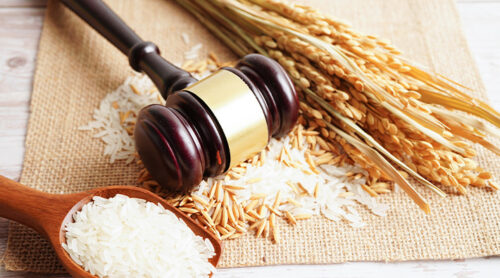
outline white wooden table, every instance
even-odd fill
[[[21,170],[24,152],[24,142],[29,111],[29,105],[37,46],[40,34],[46,4],[46,0],[0,0],[0,174],[18,180]],[[379,276],[393,277],[405,275],[407,277],[455,277],[459,278],[478,277],[500,277],[500,257],[491,257],[456,261],[424,261],[393,263],[360,262],[329,265],[309,265],[261,267],[221,269],[215,277],[356,277]],[[491,102],[496,109],[500,111],[500,85],[497,80],[500,76],[500,0],[457,0],[465,32],[489,94]],[[45,275],[11,272],[0,269],[0,277],[69,277],[66,275]],[[0,255],[5,250],[8,222],[0,217]]]

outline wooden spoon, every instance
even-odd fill
[[[72,222],[74,213],[78,211],[95,196],[99,196],[105,198],[109,198],[113,197],[117,194],[122,194],[130,197],[143,199],[156,204],[160,204],[166,209],[170,210],[178,217],[184,221],[195,234],[211,241],[215,250],[215,255],[209,261],[212,265],[216,266],[219,260],[222,250],[222,244],[217,238],[182,212],[169,204],[163,199],[147,190],[131,186],[112,186],[94,189],[89,191],[71,194],[51,194],[43,192],[30,188],[0,175],[0,216],[23,224],[32,228],[49,240],[61,262],[70,275],[74,277],[95,277],[81,267],[72,260],[67,252],[63,249],[62,244],[66,241],[64,229],[67,223]]]

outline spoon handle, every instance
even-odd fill
[[[61,223],[61,217],[65,217],[66,212],[70,210],[74,203],[73,199],[61,198],[65,195],[57,195],[45,193],[26,186],[0,175],[0,217],[6,218],[20,223],[30,227],[42,234],[46,234],[46,228],[53,226],[56,222]],[[54,227],[57,229],[60,227]]]
[[[60,0],[64,4],[113,44],[123,53],[128,56],[129,62],[132,68],[137,71],[143,71],[149,76],[158,88],[165,99],[169,94],[182,89],[197,81],[187,72],[170,63],[161,57],[158,47],[153,43],[144,41],[116,14],[101,0]]]

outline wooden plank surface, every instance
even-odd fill
[[[2,0],[0,3],[0,8],[9,7],[45,7],[47,3],[47,0]]]
[[[45,0],[0,0],[0,174],[18,180],[21,171],[27,120],[29,115],[29,102],[38,41],[43,20]],[[404,275],[408,277],[496,277],[500,263],[500,257],[494,257],[456,261],[424,261],[397,263],[377,263],[363,262],[328,265],[279,266],[221,269],[216,277],[248,277],[253,276],[266,277],[364,277],[383,272],[384,276],[393,277]],[[458,6],[466,35],[489,94],[491,104],[500,111],[500,85],[497,80],[500,73],[500,0],[458,0]],[[4,271],[0,268],[0,277],[69,277],[66,275],[44,275]],[[0,255],[5,250],[8,222],[0,217]]]
[[[0,8],[0,123],[0,174],[15,179],[19,178],[24,152],[24,140],[29,112],[29,101],[31,92],[36,52],[44,14],[44,7],[14,8]]]

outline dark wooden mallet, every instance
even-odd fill
[[[215,176],[224,172],[231,166],[246,159],[265,147],[271,137],[279,137],[289,132],[296,122],[298,115],[298,98],[293,85],[283,68],[275,61],[262,55],[252,54],[245,56],[235,68],[225,67],[199,82],[187,72],[173,65],[161,57],[158,47],[154,43],[144,41],[127,26],[106,4],[99,0],[63,0],[61,1],[100,33],[128,57],[130,65],[134,70],[146,73],[152,80],[166,100],[166,105],[151,105],[142,109],[138,117],[134,134],[137,150],[146,168],[158,183],[173,192],[184,192],[201,182],[203,177]]]

